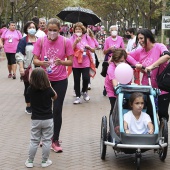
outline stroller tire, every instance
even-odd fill
[[[101,131],[100,146],[100,155],[102,160],[105,160],[106,152],[106,144],[105,146],[104,142],[107,141],[107,117],[105,116],[102,117],[101,127]]]
[[[164,137],[164,142],[167,143],[168,143],[168,126],[166,118],[162,118],[161,120],[160,127],[160,136],[163,137]],[[160,149],[159,150],[159,157],[161,161],[164,161],[166,159],[168,148],[168,146],[165,147]]]

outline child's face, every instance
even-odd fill
[[[144,106],[144,102],[143,97],[137,97],[134,101],[132,105],[131,104],[132,110],[134,113],[139,113],[140,114]]]
[[[125,61],[125,59],[123,55],[118,61],[114,62],[116,66],[121,63],[124,63]]]

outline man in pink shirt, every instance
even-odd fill
[[[5,30],[2,34],[0,44],[1,49],[3,46],[4,48],[4,50],[6,54],[8,62],[8,69],[9,73],[8,78],[11,78],[16,79],[16,68],[17,68],[15,56],[16,51],[17,47],[17,46],[19,42],[22,37],[22,35],[20,31],[18,30],[16,30],[16,23],[12,21],[9,24],[9,29]]]

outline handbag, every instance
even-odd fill
[[[102,70],[100,74],[104,77],[106,77],[107,73],[108,65],[109,67],[108,59],[111,53],[112,52],[108,52],[105,56],[104,60],[102,64]]]
[[[96,53],[94,53],[95,57],[95,66],[97,69],[100,63],[99,61]]]
[[[30,78],[30,77],[32,70],[31,63],[27,68],[26,70],[25,68],[25,72],[24,76],[21,76],[20,79],[25,82],[29,82]]]
[[[165,69],[159,74],[159,69],[158,71],[157,80],[157,84],[159,89],[167,92],[170,92],[170,62],[169,62]]]
[[[20,77],[21,81],[28,82],[29,82],[30,78],[30,77],[32,70],[31,64],[33,60],[33,56],[29,65],[25,70],[24,75]]]

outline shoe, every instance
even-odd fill
[[[43,145],[42,141],[40,141],[39,146],[42,147]]]
[[[88,86],[88,90],[91,90],[91,84],[89,82]]]
[[[12,76],[11,72],[10,74],[9,72],[8,78],[11,78]]]
[[[52,163],[52,161],[48,159],[47,161],[42,161],[41,165],[43,168],[46,167],[50,166]]]
[[[62,149],[60,145],[61,142],[59,141],[54,141],[56,142],[52,142],[51,148],[54,152],[58,153],[56,152],[62,152]]]
[[[32,110],[31,105],[30,107],[26,107],[25,113],[30,114],[32,114]]]
[[[89,101],[90,99],[90,98],[87,93],[88,92],[84,92],[83,94],[83,98],[85,101]]]
[[[16,74],[13,74],[12,78],[15,79],[16,79]]]
[[[28,168],[33,168],[33,161],[32,161],[28,159],[27,159],[25,163],[25,166]]]
[[[80,97],[76,97],[75,102],[74,100],[73,104],[81,104],[82,103]]]

